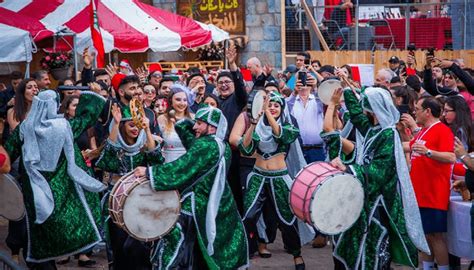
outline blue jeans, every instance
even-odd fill
[[[316,161],[325,161],[326,157],[326,153],[324,148],[312,148],[314,149],[309,149],[303,150],[303,154],[306,161],[309,164]]]

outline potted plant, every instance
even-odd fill
[[[54,79],[59,80],[63,80],[69,77],[70,72],[70,68],[73,62],[72,55],[70,52],[54,52],[52,53],[48,53],[41,59],[40,64],[42,68],[49,70]]]

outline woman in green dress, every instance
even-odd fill
[[[256,153],[256,162],[253,171],[248,175],[244,198],[244,213],[243,220],[248,233],[257,231],[257,222],[262,213],[265,202],[271,202],[273,210],[278,217],[278,226],[282,233],[283,241],[288,250],[294,257],[295,269],[304,269],[305,265],[301,253],[301,244],[297,220],[290,208],[289,201],[289,190],[293,181],[289,175],[285,159],[291,144],[298,138],[299,130],[292,125],[284,115],[285,101],[279,93],[272,92],[267,95],[263,110],[264,117],[251,121],[250,127],[246,132],[239,145],[240,152],[246,156],[251,156]],[[249,233],[247,237],[252,237]]]
[[[132,119],[130,109],[127,105],[121,109],[116,103],[112,107],[112,112],[113,120],[110,127],[110,133],[100,156],[96,164],[97,167],[107,172],[109,176],[109,189],[111,189],[121,177],[139,166],[150,166],[163,163],[164,159],[161,154],[159,142],[156,142],[151,132],[150,127],[149,119],[145,116],[142,123],[143,129],[139,129]],[[108,225],[109,236],[108,243],[112,251],[114,269],[150,269],[149,256],[149,248],[146,244],[134,239],[123,230],[109,220]],[[108,217],[107,205],[103,205],[104,211],[104,216]],[[108,201],[108,194],[103,199],[104,203]]]
[[[12,133],[5,146],[12,161],[21,156],[20,169],[21,176],[19,180],[22,184],[26,211],[28,240],[27,255],[27,262],[36,263],[40,269],[54,268],[54,260],[61,257],[79,253],[96,245],[102,239],[96,225],[100,222],[100,212],[99,199],[96,193],[106,188],[103,184],[91,177],[92,173],[85,163],[75,141],[83,131],[95,124],[105,103],[104,99],[95,92],[85,91],[81,93],[79,105],[76,110],[76,117],[68,121],[63,116],[57,113],[59,105],[57,93],[51,90],[46,90],[39,93],[33,100],[30,111],[27,117]]]

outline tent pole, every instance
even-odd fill
[[[73,49],[74,63],[74,76],[75,81],[79,80],[78,73],[78,64],[76,48],[76,35],[74,32],[73,37]]]
[[[30,76],[30,63],[28,60],[26,63],[25,74],[25,78],[29,78]]]

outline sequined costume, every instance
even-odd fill
[[[334,256],[342,262],[347,269],[384,269],[390,265],[390,260],[396,263],[414,267],[418,265],[418,249],[424,250],[428,249],[421,227],[419,212],[413,211],[416,207],[416,203],[413,199],[414,195],[409,176],[403,156],[400,139],[394,125],[398,120],[397,112],[391,100],[390,95],[386,90],[375,88],[368,89],[361,106],[352,91],[345,89],[344,96],[352,123],[363,138],[357,142],[357,160],[349,166],[350,170],[363,184],[365,191],[365,201],[363,209],[359,218],[351,228],[340,235],[334,251]],[[331,158],[338,156],[341,152],[336,133],[328,134],[331,138],[330,154]],[[380,124],[372,125],[362,110],[374,111]]]
[[[184,118],[176,124],[175,128],[187,150],[185,154],[173,162],[151,167],[148,171],[154,190],[178,190],[181,195],[181,216],[178,222],[169,234],[157,242],[152,257],[156,269],[169,269],[173,268],[186,269],[191,269],[196,262],[192,260],[200,253],[207,268],[212,269],[235,269],[248,266],[248,256],[246,235],[233,197],[225,176],[229,164],[231,151],[229,146],[221,140],[225,137],[225,129],[217,132],[216,135],[205,135],[196,139],[192,131],[193,121]],[[206,120],[217,111],[222,120],[226,121],[218,109],[208,107],[199,109],[196,114],[196,119],[210,123],[217,127],[219,120],[211,121]]]
[[[146,132],[142,128],[133,145],[128,145],[123,138],[121,132],[117,133],[118,140],[114,141],[108,138],[100,156],[96,163],[96,167],[106,171],[110,177],[109,182],[109,191],[102,200],[102,205],[104,221],[108,221],[107,234],[107,243],[112,255],[111,261],[114,269],[118,270],[137,269],[150,269],[149,256],[150,250],[147,245],[133,238],[109,219],[108,203],[110,193],[116,181],[122,176],[140,166],[150,166],[164,163],[164,159],[161,153],[159,142],[154,149],[149,151],[144,149],[146,142]],[[132,121],[130,110],[128,106],[124,106],[121,111],[122,115],[121,123],[122,125],[129,121]],[[114,122],[111,122],[111,129],[113,128]]]
[[[244,196],[244,214],[243,218],[247,231],[255,231],[257,222],[261,215],[263,206],[266,201],[271,201],[279,221],[279,227],[282,231],[284,243],[293,256],[300,256],[301,252],[301,244],[300,237],[298,233],[298,224],[289,204],[289,192],[293,180],[290,177],[287,170],[270,171],[259,168],[255,166],[253,170],[248,176]],[[264,123],[264,118],[260,118],[256,129],[252,135],[252,140],[249,146],[245,147],[242,138],[239,144],[239,148],[242,154],[246,156],[252,156],[255,152],[263,159],[269,159],[278,155],[286,155],[289,150],[290,144],[296,140],[300,131],[289,123],[281,123],[281,117],[278,121],[280,126],[280,136],[273,135],[271,128]]]
[[[89,176],[93,174],[86,165],[79,149],[74,142],[82,132],[95,124],[105,103],[105,99],[93,92],[82,91],[75,117],[68,122],[61,116],[56,114],[58,102],[54,100],[55,92],[47,89],[34,98],[30,113],[25,121],[15,129],[6,143],[5,147],[12,160],[20,158],[20,181],[22,182],[25,206],[27,214],[27,232],[28,238],[27,261],[37,263],[45,262],[69,255],[79,253],[92,247],[101,240],[97,225],[100,221],[100,206],[98,194],[89,192],[87,185],[96,187],[97,192],[104,188],[101,183]],[[25,165],[36,158],[38,162],[46,156],[57,156],[55,167],[44,170],[36,170],[33,165],[33,171]],[[30,136],[36,136],[37,142],[37,147],[24,147],[27,142],[32,140]],[[84,175],[79,176],[85,181],[79,182],[77,176],[71,176],[71,169]],[[64,134],[47,133],[49,127],[54,129],[63,130]],[[35,132],[27,134],[22,131],[33,127]],[[44,140],[57,145],[43,145]],[[41,177],[30,178],[38,171]],[[40,148],[39,152],[33,153],[34,148]],[[52,149],[58,149],[57,153],[53,153]],[[38,192],[38,182],[42,190]],[[73,152],[65,151],[70,148]],[[43,104],[41,109],[38,104]],[[45,119],[45,122],[37,121]],[[67,137],[72,139],[63,139]]]

